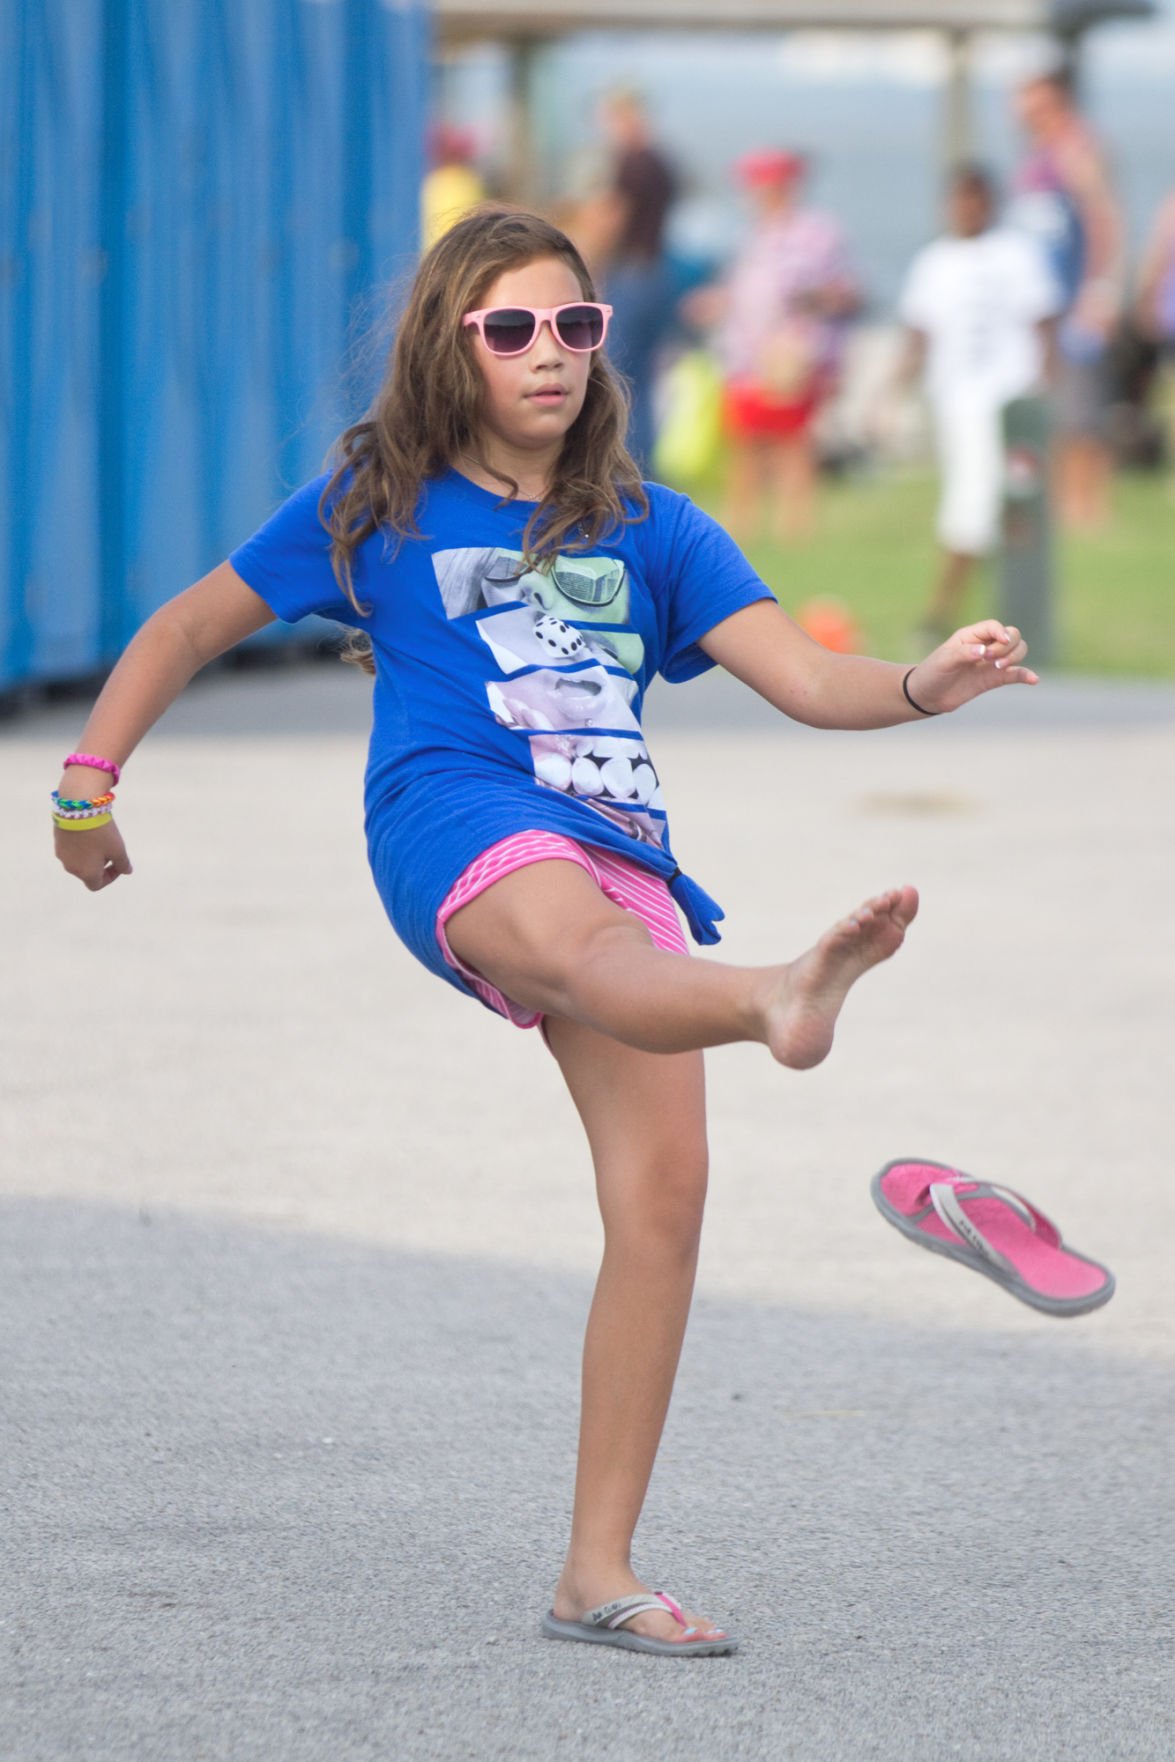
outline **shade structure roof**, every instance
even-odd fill
[[[958,34],[986,30],[1039,31],[1073,30],[1114,17],[1147,17],[1153,12],[1152,0],[434,0],[434,19],[440,38],[451,41],[484,37],[542,38],[589,30],[719,30],[724,32],[810,30],[933,30]]]

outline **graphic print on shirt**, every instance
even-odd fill
[[[617,665],[636,676],[644,660],[644,644],[629,626],[630,594],[626,568],[622,560],[606,557],[557,557],[549,570],[525,569],[521,553],[491,546],[435,552],[432,561],[446,614],[449,620],[501,606],[523,605],[579,630],[588,646],[606,664]],[[582,625],[618,627],[583,630]],[[549,653],[538,659],[552,659]]]
[[[510,673],[526,667],[596,660],[608,667],[624,669],[627,674],[636,675],[644,655],[641,639],[632,632],[584,630],[576,628],[561,617],[527,608],[500,611],[492,618],[479,619],[476,627],[504,672]],[[634,678],[617,682],[627,690],[630,702],[637,690]]]
[[[432,561],[447,618],[470,618],[503,678],[486,680],[487,703],[498,724],[525,737],[536,782],[582,800],[638,840],[661,846],[666,832],[659,783],[632,709],[645,650],[641,637],[629,624],[632,592],[624,563],[611,557],[556,557],[547,569],[526,568],[521,552],[480,547],[434,553]]]
[[[572,670],[539,670],[511,679],[487,683],[487,694],[494,716],[505,726],[540,731],[613,730],[640,737],[640,726],[628,703],[621,682],[598,666],[590,665]]]

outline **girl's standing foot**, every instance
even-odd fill
[[[654,1588],[643,1585],[629,1566],[603,1576],[597,1571],[578,1573],[569,1565],[565,1565],[552,1604],[552,1612],[559,1620],[580,1621],[588,1611],[606,1603],[641,1592],[654,1593]],[[706,1618],[681,1607],[682,1622],[667,1607],[663,1613],[646,1611],[623,1624],[627,1631],[667,1641],[681,1640],[688,1634],[690,1638],[719,1637],[725,1631]]]

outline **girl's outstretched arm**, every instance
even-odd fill
[[[131,641],[102,688],[76,749],[82,755],[103,757],[121,768],[144,735],[202,667],[272,621],[275,615],[226,562],[156,611]],[[94,892],[131,870],[123,841],[114,821],[91,831],[55,829],[55,851],[63,866]],[[64,799],[91,799],[107,790],[111,776],[100,770],[75,765],[64,770],[57,792]]]
[[[704,652],[790,718],[814,727],[855,730],[885,727],[953,710],[987,691],[1010,684],[1037,684],[1037,674],[1020,664],[1028,650],[1017,629],[987,619],[958,630],[925,659],[914,666],[831,652],[812,639],[777,606],[763,600],[740,610],[711,629],[699,642]]]

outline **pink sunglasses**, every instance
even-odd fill
[[[590,353],[602,347],[613,310],[611,306],[592,302],[579,302],[548,308],[506,307],[479,310],[466,314],[463,325],[477,329],[487,349],[498,357],[521,355],[532,346],[544,322],[549,323],[555,338],[562,347],[573,353]]]

